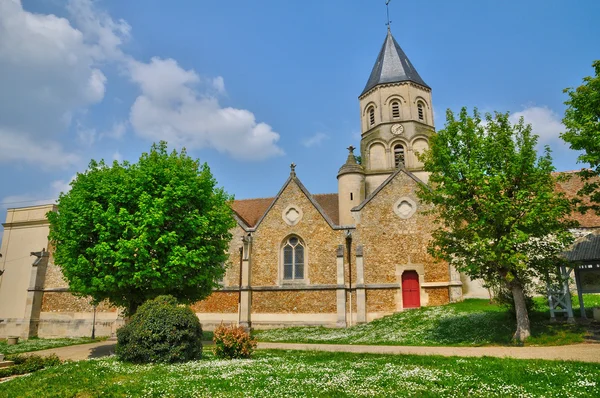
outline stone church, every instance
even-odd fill
[[[361,129],[360,159],[351,148],[337,175],[338,193],[312,195],[302,183],[292,163],[289,177],[275,197],[234,201],[233,208],[237,224],[232,233],[226,274],[219,289],[206,299],[191,306],[207,330],[224,321],[259,328],[298,325],[318,325],[341,327],[370,321],[376,318],[409,308],[444,304],[462,299],[468,283],[446,263],[436,261],[426,252],[434,220],[416,194],[420,185],[427,183],[428,177],[417,154],[428,149],[429,139],[434,132],[431,90],[388,30],[385,39],[365,87],[359,97]],[[93,308],[86,299],[73,296],[53,260],[48,240],[48,223],[44,214],[55,209],[53,205],[8,209],[0,261],[0,336],[90,336],[93,324],[96,335],[111,335],[123,321],[117,309],[103,304]]]

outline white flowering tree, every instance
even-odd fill
[[[471,117],[465,108],[456,116],[448,109],[446,126],[432,138],[430,151],[423,157],[426,171],[430,172],[429,187],[422,188],[419,194],[424,201],[433,204],[439,225],[433,233],[429,251],[436,258],[446,260],[457,269],[473,278],[481,278],[489,284],[505,287],[514,298],[517,326],[514,338],[519,341],[525,341],[530,336],[530,324],[525,299],[525,292],[535,277],[542,278],[555,271],[559,255],[572,240],[569,228],[573,224],[566,220],[571,210],[570,202],[562,195],[556,192],[550,150],[546,147],[543,156],[539,157],[536,151],[537,137],[531,133],[531,125],[525,125],[522,119],[516,124],[510,124],[508,113],[486,114],[483,120],[476,109]]]

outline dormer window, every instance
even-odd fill
[[[398,144],[394,146],[394,160],[395,168],[399,168],[404,166],[405,164],[405,152],[404,147],[402,144]]]
[[[374,126],[375,124],[375,112],[374,107],[370,107],[368,111],[369,117],[369,124],[370,126]]]
[[[393,101],[391,104],[391,109],[392,117],[393,119],[397,119],[400,118],[400,103],[397,101]]]
[[[424,121],[425,121],[424,112],[424,108],[422,103],[420,101],[417,106],[418,108],[418,116],[419,120]]]

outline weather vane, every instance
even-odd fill
[[[388,29],[389,30],[390,30],[390,26],[392,22],[389,17],[389,2],[390,4],[391,0],[386,0],[385,5],[386,5],[387,21],[386,25]]]

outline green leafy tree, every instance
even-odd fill
[[[591,168],[581,170],[579,174],[585,181],[584,188],[578,193],[583,196],[588,196],[590,201],[581,203],[580,210],[585,211],[591,208],[600,214],[600,181],[596,177],[600,175],[600,59],[592,63],[596,75],[583,78],[583,84],[575,89],[568,88],[563,91],[569,95],[569,100],[565,102],[567,107],[563,121],[567,131],[560,135],[570,145],[571,149],[584,151],[578,158],[579,162],[589,164]]]
[[[429,250],[434,257],[445,260],[457,269],[473,278],[482,278],[486,283],[507,288],[514,298],[517,326],[514,338],[523,342],[531,333],[524,293],[535,277],[544,277],[555,270],[558,254],[573,240],[567,229],[572,225],[566,219],[570,211],[569,201],[555,192],[555,181],[552,175],[553,169],[549,147],[539,159],[536,150],[537,136],[532,134],[530,125],[525,125],[523,119],[514,125],[510,123],[508,114],[486,114],[484,121],[476,109],[471,117],[464,107],[457,117],[448,109],[445,128],[431,138],[431,148],[423,157],[426,171],[431,173],[428,187],[422,187],[419,194],[424,201],[434,205],[432,212],[437,215],[439,226],[433,233]]]
[[[115,306],[124,307],[129,316],[134,314],[138,306],[149,299],[168,294],[185,303],[191,303],[207,297],[223,275],[227,248],[232,235],[228,232],[235,224],[230,206],[231,197],[218,188],[208,166],[190,158],[185,151],[167,153],[167,142],[152,145],[150,153],[143,153],[136,164],[114,162],[111,166],[92,160],[87,171],[79,174],[71,184],[71,191],[61,194],[58,203],[58,211],[47,213],[50,224],[50,238],[55,246],[54,261],[60,266],[72,292],[82,296],[91,296],[96,303],[106,299]]]

